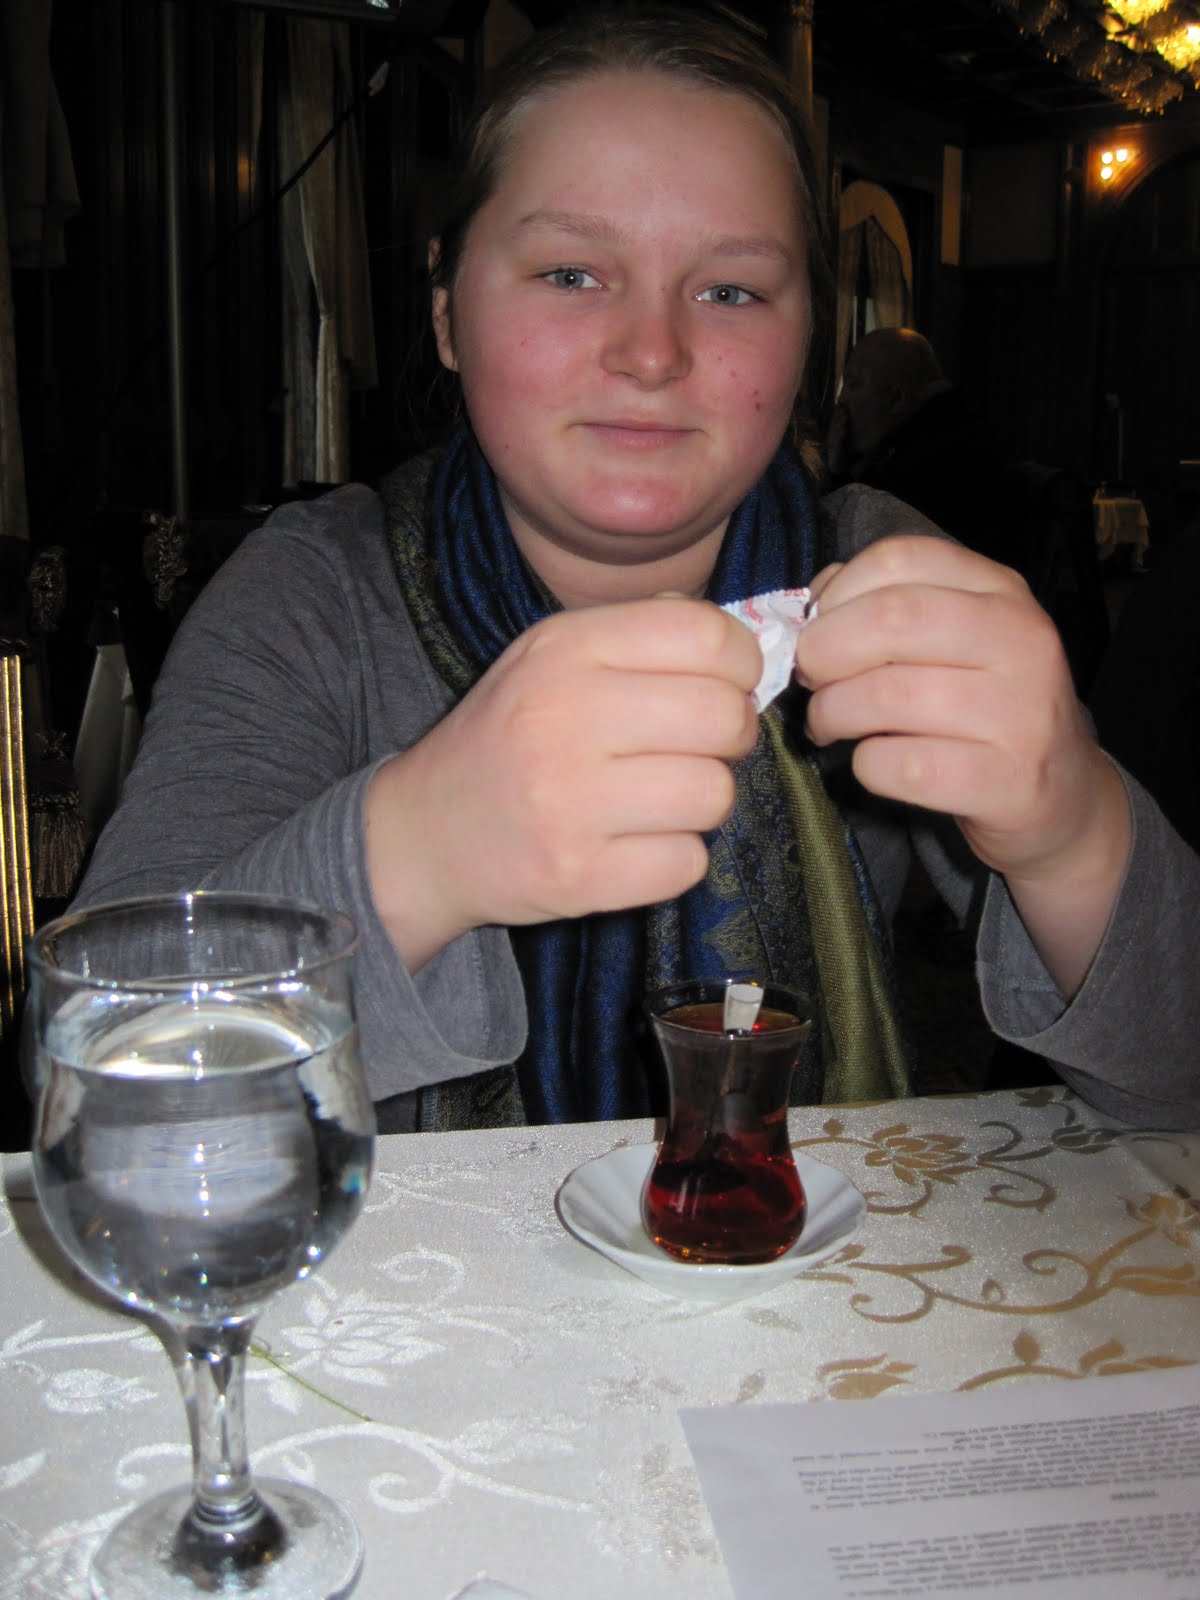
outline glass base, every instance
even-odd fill
[[[287,1533],[284,1550],[222,1578],[199,1578],[180,1569],[174,1554],[177,1531],[191,1504],[191,1487],[181,1487],[154,1497],[136,1508],[112,1530],[93,1559],[90,1582],[93,1600],[195,1600],[202,1594],[253,1596],[255,1600],[340,1600],[351,1592],[362,1566],[363,1542],[354,1520],[336,1501],[316,1490],[280,1479],[255,1479],[256,1489]]]

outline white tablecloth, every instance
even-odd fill
[[[869,1214],[854,1242],[819,1267],[761,1296],[713,1309],[669,1299],[570,1237],[555,1215],[554,1193],[573,1166],[622,1142],[649,1142],[649,1122],[382,1138],[367,1210],[316,1280],[290,1287],[264,1316],[248,1382],[248,1431],[255,1470],[309,1479],[341,1498],[360,1522],[368,1552],[356,1600],[443,1600],[483,1573],[543,1600],[728,1600],[731,1592],[677,1414],[682,1405],[810,1399],[824,1403],[901,1393],[1071,1379],[1200,1362],[1200,1136],[1122,1132],[1061,1088],[794,1112],[794,1143],[847,1173],[869,1198]],[[0,1597],[11,1600],[75,1600],[86,1595],[87,1560],[107,1528],[142,1497],[189,1473],[183,1410],[164,1351],[140,1324],[67,1282],[28,1191],[27,1157],[5,1157],[8,1209],[0,1214]]]

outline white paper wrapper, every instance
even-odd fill
[[[725,1031],[751,1031],[754,1027],[764,996],[764,991],[756,985],[744,983],[733,983],[727,988],[724,1001],[723,1022]]]
[[[817,604],[807,586],[773,591],[724,605],[723,609],[744,623],[757,636],[763,656],[763,671],[754,693],[756,707],[761,712],[784,690],[792,675],[795,642],[800,630],[817,615]]]

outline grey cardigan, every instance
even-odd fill
[[[175,888],[218,887],[300,895],[346,910],[360,926],[358,1001],[362,1048],[370,1089],[376,1100],[512,1062],[524,1046],[526,1002],[505,929],[487,926],[458,939],[414,975],[407,971],[375,913],[365,865],[362,808],[365,787],[378,764],[416,741],[448,711],[452,698],[424,655],[397,589],[377,493],[354,484],[312,502],[284,506],[226,562],[194,603],[168,654],[119,808],[100,839],[77,901],[86,903]],[[1067,1006],[1037,957],[999,879],[987,879],[948,820],[859,803],[850,808],[872,879],[888,916],[898,902],[913,847],[960,918],[982,897],[976,963],[986,1014],[995,1032],[1049,1058],[1064,1078],[1107,1114],[1146,1126],[1200,1126],[1200,996],[1193,945],[1200,891],[1200,859],[1175,835],[1146,793],[1126,777],[1135,823],[1134,855],[1107,935],[1080,994]],[[897,525],[929,526],[888,497],[856,485],[827,500],[834,555],[844,558]]]

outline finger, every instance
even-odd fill
[[[531,655],[586,653],[595,664],[654,672],[698,673],[724,677],[749,694],[761,673],[761,652],[752,633],[736,619],[711,602],[676,598],[656,598],[556,614],[524,634],[515,647],[518,654]]]
[[[607,843],[597,858],[595,882],[588,900],[588,911],[606,912],[673,900],[700,881],[707,871],[708,851],[697,833],[643,835],[632,834],[615,837]]]
[[[796,672],[801,681],[812,688],[835,679],[852,676],[886,663],[899,663],[990,668],[1009,676],[1035,671],[1056,672],[1062,646],[1052,622],[1028,596],[1008,588],[975,590],[918,584],[902,584],[865,590],[831,608],[822,597],[819,614],[796,640]]]
[[[995,813],[997,795],[1011,786],[1016,776],[1009,758],[993,744],[970,740],[901,735],[867,737],[856,745],[851,764],[857,779],[872,792],[892,800],[961,817],[978,816],[982,811]]]
[[[563,784],[532,776],[524,795],[530,834],[537,838],[546,874],[555,881],[574,882],[590,854],[611,838],[623,835],[708,831],[720,825],[733,809],[736,783],[728,763],[708,758],[657,755],[630,757],[599,763],[571,804],[565,808]]]
[[[986,593],[1026,594],[1028,589],[1018,574],[952,540],[916,533],[897,533],[875,541],[841,566],[821,592],[823,613],[868,592],[894,586],[929,585]]]
[[[992,739],[1019,722],[1019,712],[1009,686],[995,675],[975,668],[890,665],[835,679],[812,693],[807,710],[807,733],[820,746],[843,740],[857,740],[880,733]]]
[[[620,756],[652,751],[722,757],[728,761],[747,754],[757,738],[758,718],[750,695],[729,680],[710,676],[638,672],[614,669],[600,674],[589,686],[586,706],[575,709],[586,715],[590,736],[599,750]]]
[[[821,596],[838,573],[842,571],[845,563],[837,562],[827,566],[817,573],[809,585],[810,593],[815,601]]]
[[[735,779],[727,762],[698,756],[631,756],[604,765],[597,775],[588,799],[594,815],[603,819],[603,831],[609,835],[690,832],[703,833],[718,827],[732,813],[735,797]]]
[[[570,885],[585,871],[590,857],[605,840],[624,834],[706,832],[720,825],[731,813],[735,798],[735,780],[728,762],[715,758],[686,755],[642,754],[595,762],[581,780],[576,763],[555,764],[544,762],[526,771],[521,789],[522,832],[535,840],[544,875],[550,880]]]

